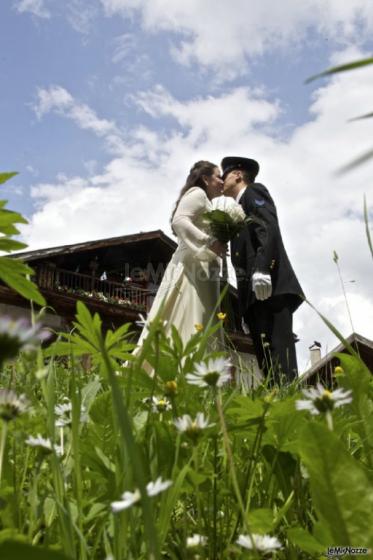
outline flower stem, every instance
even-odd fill
[[[230,444],[221,401],[221,395],[219,391],[216,395],[216,405],[222,430],[224,445],[228,459],[233,488],[234,490],[239,507],[240,513],[242,517],[242,522],[245,530],[249,536],[252,543],[254,554],[256,558],[260,558],[251,532],[247,522],[243,500],[239,486],[232,452]]]
[[[333,420],[331,411],[328,410],[326,413],[326,417],[327,425],[330,431],[333,431]]]
[[[0,444],[0,485],[1,487],[2,474],[3,462],[5,449],[8,426],[8,423],[5,421],[3,421],[3,425],[1,433]]]

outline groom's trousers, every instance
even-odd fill
[[[281,381],[290,382],[297,377],[297,363],[294,336],[292,326],[293,313],[292,308],[286,296],[279,295],[264,301],[256,301],[250,306],[245,314],[244,319],[249,328],[259,366],[271,386],[274,383],[281,383]]]

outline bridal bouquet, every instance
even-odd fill
[[[234,238],[249,220],[241,206],[232,199],[231,198],[229,204],[226,199],[222,203],[220,198],[217,203],[215,203],[216,208],[211,211],[204,213],[203,217],[207,223],[211,233],[217,240],[223,243],[227,243]]]

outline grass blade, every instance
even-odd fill
[[[373,64],[373,57],[368,57],[370,58],[363,59],[349,63],[343,64],[326,70],[322,72],[312,76],[308,78],[305,82],[307,84],[317,79],[337,73],[357,69],[363,67],[367,65]]]

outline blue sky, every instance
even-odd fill
[[[355,0],[345,3],[335,0],[282,1],[212,0],[64,0],[7,0],[0,4],[1,140],[1,169],[19,171],[19,176],[2,188],[11,208],[24,212],[31,223],[22,232],[31,249],[160,228],[169,234],[168,217],[189,168],[196,160],[208,158],[218,163],[224,155],[240,155],[258,158],[262,169],[259,180],[267,185],[276,200],[288,252],[308,296],[348,335],[351,330],[331,254],[335,249],[340,256],[356,330],[372,339],[373,309],[362,210],[363,193],[369,194],[373,163],[337,180],[334,171],[349,159],[372,147],[371,122],[347,124],[347,118],[372,110],[373,67],[305,85],[304,78],[334,64],[364,56],[372,52],[373,6],[370,0]],[[321,339],[326,349],[334,342],[315,316],[302,305],[295,324],[304,341],[302,356],[313,339]]]
[[[37,89],[54,84],[60,84],[75,97],[92,108],[105,119],[114,120],[128,134],[141,123],[160,129],[169,125],[167,117],[155,122],[141,111],[133,110],[131,95],[160,83],[177,99],[186,100],[199,96],[215,95],[239,86],[247,86],[264,89],[268,99],[275,98],[281,102],[283,112],[276,124],[276,134],[287,135],[296,126],[308,120],[311,95],[316,86],[304,86],[304,78],[329,64],[328,34],[318,37],[309,33],[305,44],[294,44],[291,58],[284,47],[245,61],[240,70],[245,74],[225,82],[224,76],[217,81],[215,68],[202,68],[196,64],[188,66],[178,63],[170,54],[170,48],[181,41],[175,32],[149,33],[142,29],[139,15],[135,13],[124,18],[114,14],[105,16],[104,7],[98,2],[85,0],[80,6],[91,6],[87,13],[88,22],[80,28],[70,20],[56,2],[43,2],[50,17],[35,16],[35,8],[39,3],[28,2],[28,9],[21,13],[17,11],[23,2],[2,2],[1,9],[2,32],[0,39],[2,85],[1,119],[7,136],[2,149],[3,166],[19,170],[20,176],[13,181],[13,187],[22,186],[22,200],[12,193],[12,186],[8,192],[9,200],[29,215],[34,211],[28,187],[35,182],[35,176],[41,181],[51,181],[60,171],[70,175],[82,174],[87,171],[83,163],[93,160],[102,166],[111,156],[104,152],[99,139],[56,116],[49,116],[45,122],[38,121],[32,109]],[[220,22],[213,31],[218,35]]]

